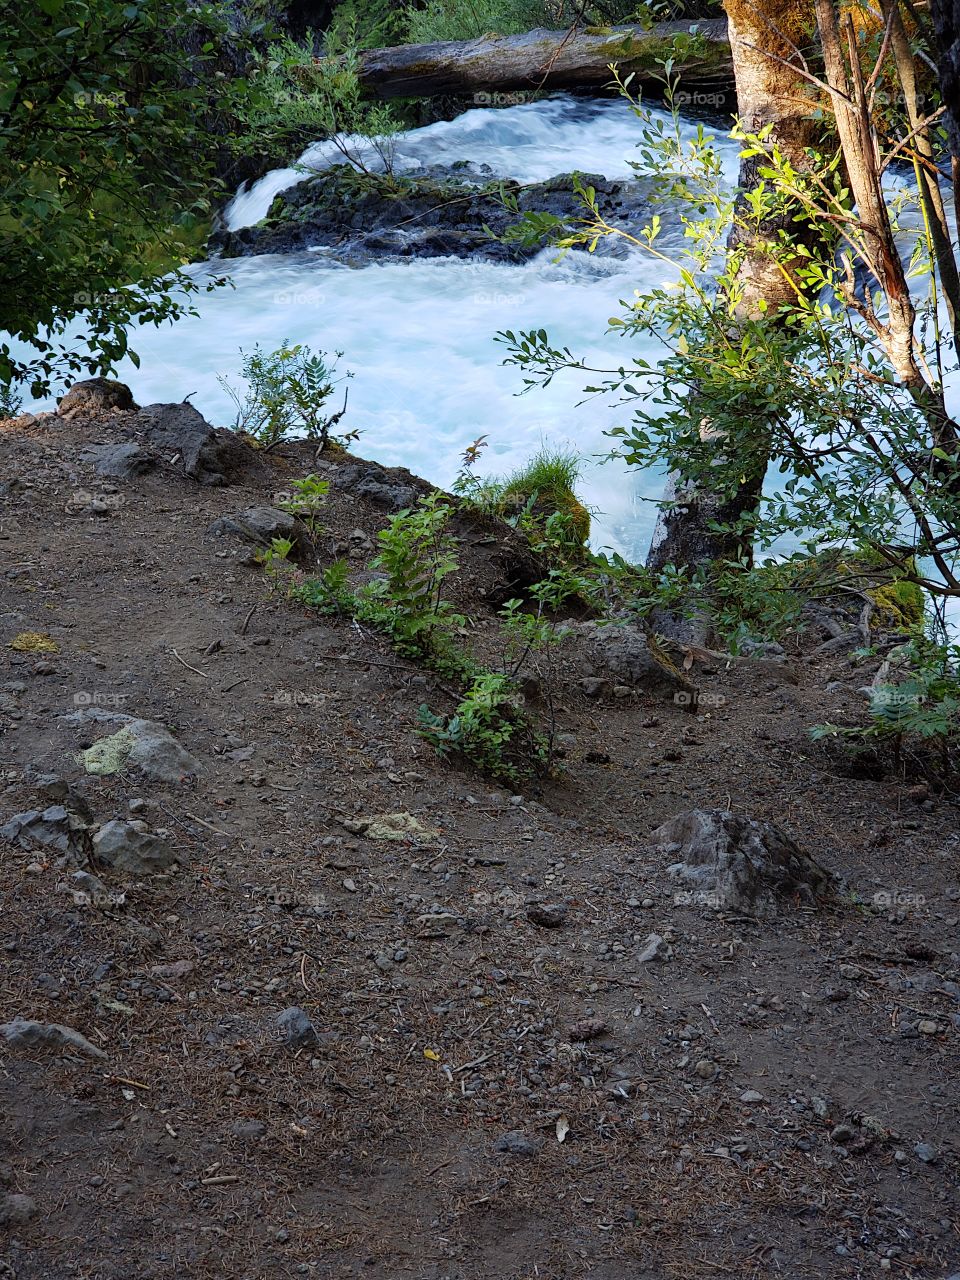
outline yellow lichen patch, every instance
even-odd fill
[[[136,742],[136,738],[128,727],[124,727],[115,734],[101,739],[79,755],[77,759],[87,773],[103,776],[115,774],[123,768]]]
[[[437,829],[422,823],[418,819],[408,812],[366,816],[342,822],[344,827],[351,832],[365,835],[370,839],[384,841],[409,841],[423,842],[436,838],[440,833]]]
[[[59,646],[52,638],[45,634],[37,632],[21,632],[10,642],[8,647],[17,652],[30,653],[59,653]]]

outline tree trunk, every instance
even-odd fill
[[[946,109],[947,132],[952,158],[953,189],[958,221],[960,224],[960,0],[931,0],[930,11],[935,33],[937,63],[942,99]]]
[[[809,167],[805,149],[817,145],[823,124],[816,118],[818,91],[796,70],[812,42],[812,12],[795,0],[727,0],[726,5],[740,120],[750,134],[770,126],[769,144],[776,147],[799,171]],[[668,564],[695,570],[720,560],[750,560],[750,541],[716,533],[709,526],[714,522],[729,523],[756,509],[768,461],[768,453],[761,441],[754,456],[741,460],[745,482],[734,496],[714,494],[706,487],[680,489],[676,478],[671,478],[647,559],[648,568],[658,571]],[[804,222],[793,223],[785,218],[748,232],[738,219],[728,239],[728,253],[743,254],[737,273],[743,292],[738,313],[742,318],[772,315],[795,298],[795,289],[766,245],[784,229],[798,242],[807,233]],[[741,159],[739,179],[741,209],[748,193],[757,186],[759,157]],[[707,629],[704,619],[693,625],[674,619],[664,630],[702,639]],[[705,419],[699,429],[704,440],[711,437],[711,424]],[[724,439],[718,435],[714,443],[718,455],[724,448]],[[689,411],[699,412],[694,395]]]
[[[697,32],[701,37],[673,67],[687,92],[707,95],[712,105],[720,105],[714,99],[732,88],[733,71],[725,21],[711,20],[661,22],[647,30],[637,27],[608,28],[606,32],[534,30],[515,36],[487,36],[468,41],[443,42],[361,51],[358,56],[358,75],[363,90],[379,98],[414,97],[444,94],[505,93],[519,90],[601,88],[611,83],[610,65],[616,62],[622,75],[634,74],[636,86],[662,83],[663,68],[656,61],[672,56],[674,36]]]

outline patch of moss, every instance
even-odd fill
[[[579,477],[579,461],[575,453],[541,450],[524,466],[506,478],[492,481],[489,491],[495,505],[504,514],[521,516],[521,524],[527,520],[540,530],[544,529],[551,516],[558,514],[564,517],[569,536],[567,540],[579,548],[585,546],[591,530],[591,515],[576,495],[575,486]]]
[[[865,591],[876,606],[881,619],[902,630],[913,632],[923,625],[924,617],[924,596],[921,587],[916,583],[905,578],[895,578],[892,582]]]
[[[50,636],[37,632],[21,632],[9,644],[9,648],[17,652],[28,653],[56,653],[60,651],[57,643]]]

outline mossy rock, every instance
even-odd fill
[[[526,518],[539,528],[544,528],[552,516],[559,514],[565,518],[564,541],[583,549],[589,538],[592,523],[590,513],[577,497],[574,488],[578,475],[579,463],[574,455],[543,450],[521,469],[503,481],[494,482],[503,513],[518,514],[526,511]]]
[[[898,578],[888,583],[868,590],[866,594],[874,603],[882,619],[899,629],[912,632],[922,625],[924,620],[924,595],[921,587],[916,583],[903,578]]]

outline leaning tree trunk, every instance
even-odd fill
[[[355,68],[363,92],[383,98],[506,93],[518,90],[565,89],[598,89],[612,84],[610,65],[616,63],[622,76],[633,74],[635,86],[662,87],[664,58],[673,57],[673,71],[688,92],[713,92],[731,85],[733,74],[726,24],[722,19],[662,22],[649,28],[619,26],[600,32],[587,30],[557,31],[539,29],[512,36],[490,35],[467,41],[451,41],[359,51]],[[677,57],[673,45],[676,35],[699,34],[682,57]]]
[[[808,7],[793,0],[725,0],[740,119],[749,134],[770,128],[769,140],[799,171],[809,167],[805,149],[817,145],[823,125],[817,118],[818,92],[798,70],[811,45],[813,17]],[[734,496],[716,494],[701,482],[698,487],[684,486],[671,477],[647,559],[647,566],[658,571],[668,564],[695,570],[721,560],[750,561],[751,545],[742,538],[716,534],[710,527],[714,522],[730,523],[756,509],[768,461],[768,450],[761,431],[753,457],[740,458],[745,480]],[[810,233],[803,224],[784,217],[748,233],[745,220],[736,218],[728,242],[728,254],[738,256],[738,283],[742,288],[739,316],[773,315],[795,298],[795,289],[767,246],[784,230],[797,241]],[[755,156],[741,159],[739,208],[759,182],[758,169],[763,159]],[[660,618],[658,627],[702,641],[708,628],[704,618],[692,623]],[[698,428],[720,456],[726,442],[705,419]],[[691,396],[690,413],[698,414],[696,395]]]

